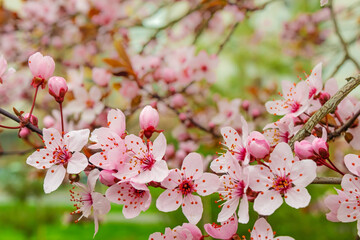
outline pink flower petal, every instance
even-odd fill
[[[46,174],[44,181],[44,191],[45,193],[49,193],[55,191],[61,184],[65,176],[66,172],[65,168],[61,164],[59,165],[55,165],[50,168],[49,169]]]
[[[68,133],[64,136],[65,144],[66,144],[68,149],[72,152],[73,151],[81,151],[82,149],[88,142],[90,131],[89,129],[81,129],[83,130],[72,131]]]
[[[72,156],[68,161],[67,172],[70,174],[77,174],[84,170],[87,166],[88,164],[88,160],[85,155],[79,152],[75,152]]]
[[[294,160],[293,153],[290,147],[287,143],[282,142],[278,144],[270,155],[270,159],[271,161],[269,164],[270,168],[276,175],[280,176],[284,176],[288,174],[289,173]]]
[[[63,145],[62,141],[63,141],[59,131],[53,128],[48,128],[50,129],[43,129],[43,139],[45,144],[49,151],[50,150],[54,150],[56,147],[61,146]]]
[[[181,170],[184,171],[186,177],[189,178],[193,177],[193,180],[197,179],[201,177],[203,173],[203,161],[201,155],[193,152],[194,153],[189,153],[185,158],[183,162]]]
[[[253,228],[251,232],[251,239],[258,240],[273,239],[274,234],[270,225],[265,219],[266,218],[259,218],[255,223]]]
[[[179,185],[182,179],[179,171],[175,171],[174,169],[170,171],[168,176],[161,182],[161,185],[168,189],[173,189]]]
[[[360,176],[360,160],[359,155],[351,154],[347,154],[344,158],[344,162],[349,171],[355,175]]]
[[[53,159],[53,155],[52,152],[47,149],[41,149],[38,151],[36,151],[27,158],[26,163],[38,169],[46,169],[51,167],[54,163],[52,163]]]
[[[143,142],[143,140],[137,136],[133,134],[126,136],[125,141],[126,147],[127,147],[129,151],[133,151],[135,154],[139,153],[143,150],[147,149]]]
[[[274,176],[270,171],[268,167],[256,165],[257,166],[250,166],[250,176],[252,176],[250,179],[249,186],[255,191],[265,191],[269,189],[272,185]]]
[[[125,116],[123,112],[121,110],[117,109],[111,109],[108,114],[107,119],[109,128],[112,130],[117,133],[117,135],[121,137],[125,132],[126,124]]]
[[[218,216],[217,221],[219,222],[223,222],[230,218],[235,213],[237,208],[239,204],[239,198],[233,198],[233,199],[226,201],[222,207],[222,208]]]
[[[173,189],[172,190],[168,189],[161,194],[160,195],[156,201],[156,207],[161,211],[165,212],[169,212],[174,211],[179,208],[179,207],[182,203],[182,196],[180,192],[180,191]]]
[[[220,183],[219,178],[217,175],[210,173],[204,173],[199,179],[195,180],[195,184],[198,184],[198,187],[196,187],[197,193],[202,196],[206,196],[211,194],[217,191],[219,187]]]
[[[200,220],[202,216],[203,210],[202,202],[200,197],[190,194],[186,196],[185,196],[183,200],[182,209],[183,213],[190,223],[195,224],[197,224]]]
[[[309,185],[316,177],[316,169],[317,167],[315,162],[311,160],[303,160],[295,162],[291,169],[289,177],[290,177],[296,187],[305,187]]]
[[[280,194],[274,190],[268,190],[270,191],[261,192],[257,197],[254,202],[254,210],[260,214],[263,215],[271,215],[274,211],[280,207],[283,202],[283,200]]]
[[[153,144],[153,148],[152,152],[154,157],[156,161],[160,161],[164,157],[166,149],[166,139],[163,133],[160,133],[158,137],[154,140]]]
[[[247,196],[244,196],[241,200],[239,207],[238,213],[239,219],[238,218],[239,223],[245,224],[248,223],[249,219],[249,206]]]
[[[289,206],[290,206],[297,209],[306,207],[309,204],[311,197],[306,188],[302,187],[295,186],[287,191],[285,195],[284,193],[285,201]]]

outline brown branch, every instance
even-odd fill
[[[310,184],[341,184],[342,178],[336,177],[316,177],[312,183]]]
[[[32,152],[37,148],[30,148],[30,149],[18,151],[10,151],[4,152],[6,151],[0,151],[0,156],[11,155],[24,155],[28,153]]]
[[[360,115],[360,110],[358,110],[346,123],[339,128],[337,129],[333,132],[328,135],[328,141],[332,140],[337,137],[341,135],[341,133],[346,132],[353,124]]]
[[[19,118],[16,116],[12,114],[1,108],[0,109],[0,114],[1,114],[19,123],[21,122]],[[41,130],[29,122],[24,126],[26,127],[32,131],[41,135],[42,135],[42,130]]]
[[[294,143],[297,141],[301,141],[306,137],[310,135],[313,129],[326,115],[335,111],[338,104],[354,89],[360,84],[360,74],[359,74],[354,77],[350,77],[345,80],[349,81],[332,97],[314,114],[312,115],[300,130],[296,134],[290,141],[289,144],[293,150],[294,147]]]
[[[350,55],[348,47],[348,43],[346,42],[341,34],[340,29],[338,25],[338,23],[336,19],[336,15],[333,6],[333,0],[330,0],[330,2],[329,6],[332,23],[333,23],[335,32],[342,46],[344,53],[345,54],[343,59],[339,65],[336,68],[332,74],[331,77],[335,75],[337,71],[341,68],[344,63],[348,60],[352,61],[353,63],[360,72],[360,66],[358,62]]]
[[[230,30],[229,34],[227,35],[225,39],[221,44],[219,47],[217,52],[216,55],[219,55],[223,49],[224,47],[229,41],[231,37],[235,31],[237,27],[239,24],[239,22],[236,22],[232,27]]]

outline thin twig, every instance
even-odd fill
[[[4,152],[0,151],[0,156],[9,155],[24,155],[28,153],[33,152],[35,148],[30,148],[30,149],[18,151],[9,151],[5,152],[4,150]]]
[[[354,77],[347,78],[348,82],[337,92],[336,92],[334,96],[329,99],[316,113],[312,115],[304,125],[290,141],[289,144],[293,150],[294,144],[296,141],[300,141],[304,139],[305,137],[310,135],[313,129],[326,115],[335,111],[338,104],[354,89],[360,84],[360,74],[359,74]]]
[[[239,22],[236,22],[232,27],[230,30],[229,34],[226,37],[219,47],[217,52],[216,55],[219,55],[223,49],[224,47],[229,41],[231,37],[235,31],[237,27],[239,24]]]
[[[1,114],[19,123],[21,122],[19,118],[16,116],[12,114],[1,108],[0,109],[0,114]],[[38,134],[42,135],[42,130],[41,130],[29,122],[24,126],[26,127],[32,131],[38,133]]]
[[[358,110],[354,115],[353,117],[349,119],[346,123],[339,128],[337,129],[333,132],[328,135],[328,141],[332,140],[337,137],[341,135],[341,133],[342,133],[348,130],[348,128],[350,128],[358,117],[360,116],[360,110]]]

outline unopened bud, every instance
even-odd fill
[[[64,78],[55,76],[49,79],[49,84],[48,82],[49,87],[49,91],[50,95],[52,95],[58,103],[62,103],[64,101],[64,97],[67,91],[68,91],[68,87]]]

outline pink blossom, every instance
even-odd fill
[[[132,182],[122,182],[112,185],[106,192],[106,196],[111,202],[124,205],[122,212],[123,212],[125,218],[129,219],[130,218],[134,218],[138,216],[141,211],[145,211],[149,208],[151,201],[151,195],[149,190],[145,184],[140,184]]]
[[[57,189],[64,179],[66,172],[70,174],[78,174],[88,165],[88,161],[85,155],[79,152],[87,144],[89,135],[89,130],[87,129],[69,132],[63,138],[56,129],[51,128],[49,129],[43,129],[43,139],[46,148],[39,149],[27,158],[27,164],[28,164],[39,169],[48,169],[44,181],[44,189],[45,193],[49,193]]]
[[[270,151],[270,147],[269,143],[266,139],[260,132],[254,131],[252,132],[251,132],[248,138],[247,148],[251,155],[256,158],[261,159],[268,155]]]
[[[359,155],[351,154],[347,154],[344,158],[344,162],[349,171],[353,174],[357,176],[360,176],[360,163],[359,159],[360,159]]]
[[[216,223],[210,224],[205,224],[204,227],[205,231],[212,237],[218,239],[223,239],[228,240],[226,239],[231,239],[234,234],[236,234],[238,227],[238,222],[236,216],[235,214],[235,216],[231,216],[228,220],[222,222],[221,225],[215,224]]]
[[[201,240],[203,236],[199,228],[195,225],[189,223],[185,223],[181,226],[178,226],[173,229],[167,228],[165,230],[165,234],[158,232],[154,233],[149,236],[149,240],[170,240],[174,239],[185,240]]]
[[[225,127],[221,128],[221,133],[223,137],[224,141],[224,145],[228,148],[228,150],[234,157],[236,159],[242,163],[242,164],[246,165],[248,164],[250,160],[250,156],[249,152],[247,148],[248,134],[248,126],[244,118],[242,117],[241,116],[242,125],[241,134],[240,134],[234,129],[230,127]]]
[[[276,145],[280,142],[283,142],[288,143],[289,141],[296,132],[299,127],[295,127],[294,124],[294,119],[295,118],[286,116],[274,123],[267,124],[264,128],[265,132],[264,131],[264,136],[267,138],[270,143],[271,147]]]
[[[194,224],[198,223],[201,218],[203,210],[202,202],[200,197],[192,194],[195,192],[202,196],[207,196],[217,191],[219,184],[219,179],[215,174],[207,173],[203,173],[203,163],[201,155],[197,153],[189,153],[184,160],[181,169],[172,169],[169,174],[161,183],[166,189],[158,198],[156,202],[156,206],[160,211],[167,212],[175,211],[181,204],[183,213],[190,223]]]
[[[326,206],[330,209],[330,212],[326,214],[327,221],[328,220],[334,222],[339,222],[339,220],[337,217],[338,210],[340,206],[341,203],[345,201],[348,197],[345,193],[346,192],[336,189],[338,195],[330,195],[325,198],[324,202]]]
[[[309,87],[306,82],[299,82],[298,84],[292,83],[288,81],[282,81],[282,92],[281,96],[285,99],[283,100],[278,100],[270,101],[266,102],[265,106],[268,112],[275,115],[282,115],[289,114],[290,116],[297,117],[308,109],[310,105],[309,97]]]
[[[81,114],[80,120],[81,122],[89,124],[93,122],[98,114],[104,109],[104,105],[101,101],[102,95],[101,91],[98,87],[94,86],[88,91],[82,87],[76,88],[73,90],[75,98],[73,101],[69,102],[64,111],[68,114],[74,114],[77,119]]]
[[[6,60],[3,55],[0,55],[0,84],[2,84],[4,79],[6,79],[12,74],[16,71],[14,70],[16,69],[12,68],[7,69],[7,68],[8,65]]]
[[[30,56],[28,61],[30,70],[34,77],[33,82],[32,80],[32,85],[35,89],[38,85],[41,85],[43,89],[44,87],[45,89],[46,80],[50,78],[53,75],[55,67],[55,63],[52,57],[48,56],[44,56],[39,52],[37,52]]]
[[[269,167],[258,165],[252,167],[251,170],[250,187],[252,190],[260,192],[254,202],[254,210],[263,215],[271,215],[276,209],[280,207],[283,202],[282,196],[288,205],[295,208],[302,208],[308,205],[311,197],[305,187],[311,183],[316,178],[316,165],[314,161],[310,160],[295,161],[292,151],[289,145],[285,143],[279,143],[271,154],[270,154]]]
[[[67,84],[65,79],[61,77],[53,76],[55,77],[51,77],[48,82],[50,96],[51,94],[55,99],[57,102],[61,103],[64,101],[64,97],[66,93],[68,90]]]
[[[321,91],[323,86],[322,79],[322,64],[320,61],[320,63],[316,65],[309,76],[305,81],[309,86],[310,87],[309,92],[309,98],[311,98],[315,96]]]
[[[95,229],[94,238],[98,230],[98,216],[107,214],[110,210],[111,206],[109,201],[101,194],[97,192],[94,192],[96,182],[100,174],[99,170],[95,169],[90,172],[88,176],[87,185],[82,184],[77,182],[72,183],[79,188],[79,191],[75,190],[70,190],[72,198],[71,201],[77,202],[75,205],[77,209],[74,213],[83,213],[77,221],[84,217],[88,218],[91,214],[91,210],[93,210]]]
[[[148,141],[146,146],[142,139],[132,134],[125,137],[125,142],[128,153],[127,160],[126,160],[118,171],[119,172],[113,175],[122,181],[126,181],[130,179],[134,182],[139,183],[148,183],[152,181],[159,182],[163,181],[166,176],[167,178],[169,171],[166,163],[163,159],[166,149],[166,139],[164,135],[160,133],[153,143],[150,141]],[[109,155],[109,158],[115,158],[119,155],[114,152],[111,153],[115,155]]]
[[[297,141],[295,142],[294,147],[295,154],[301,159],[310,159],[313,157],[314,157],[313,147],[311,143],[310,142],[306,140],[303,140],[299,142]]]
[[[239,111],[241,103],[241,99],[233,99],[232,101],[222,100],[218,101],[217,106],[218,110],[218,114],[214,116],[211,120],[211,122],[218,125],[225,126],[232,125],[230,124],[238,118],[240,114]]]
[[[147,105],[141,112],[139,118],[140,126],[143,131],[144,131],[144,135],[148,138],[150,138],[157,127],[159,122],[159,115],[156,109],[152,108],[151,106]]]
[[[235,213],[238,206],[239,206],[238,214],[240,223],[247,223],[249,219],[249,214],[248,199],[246,194],[249,184],[249,175],[247,167],[243,168],[240,166],[239,162],[235,160],[229,152],[225,154],[225,160],[227,164],[227,174],[220,177],[220,186],[218,191],[220,196],[220,199],[226,201],[220,205],[222,205],[222,209],[218,216],[217,222],[223,222],[230,218]]]
[[[111,79],[112,74],[105,69],[101,68],[93,68],[92,71],[92,75],[93,81],[97,84],[102,87],[104,87],[108,85]]]
[[[270,225],[265,219],[266,218],[259,218],[255,223],[253,229],[252,227],[251,236],[251,240],[295,240],[291,237],[286,236],[276,237],[274,239],[274,233]]]

